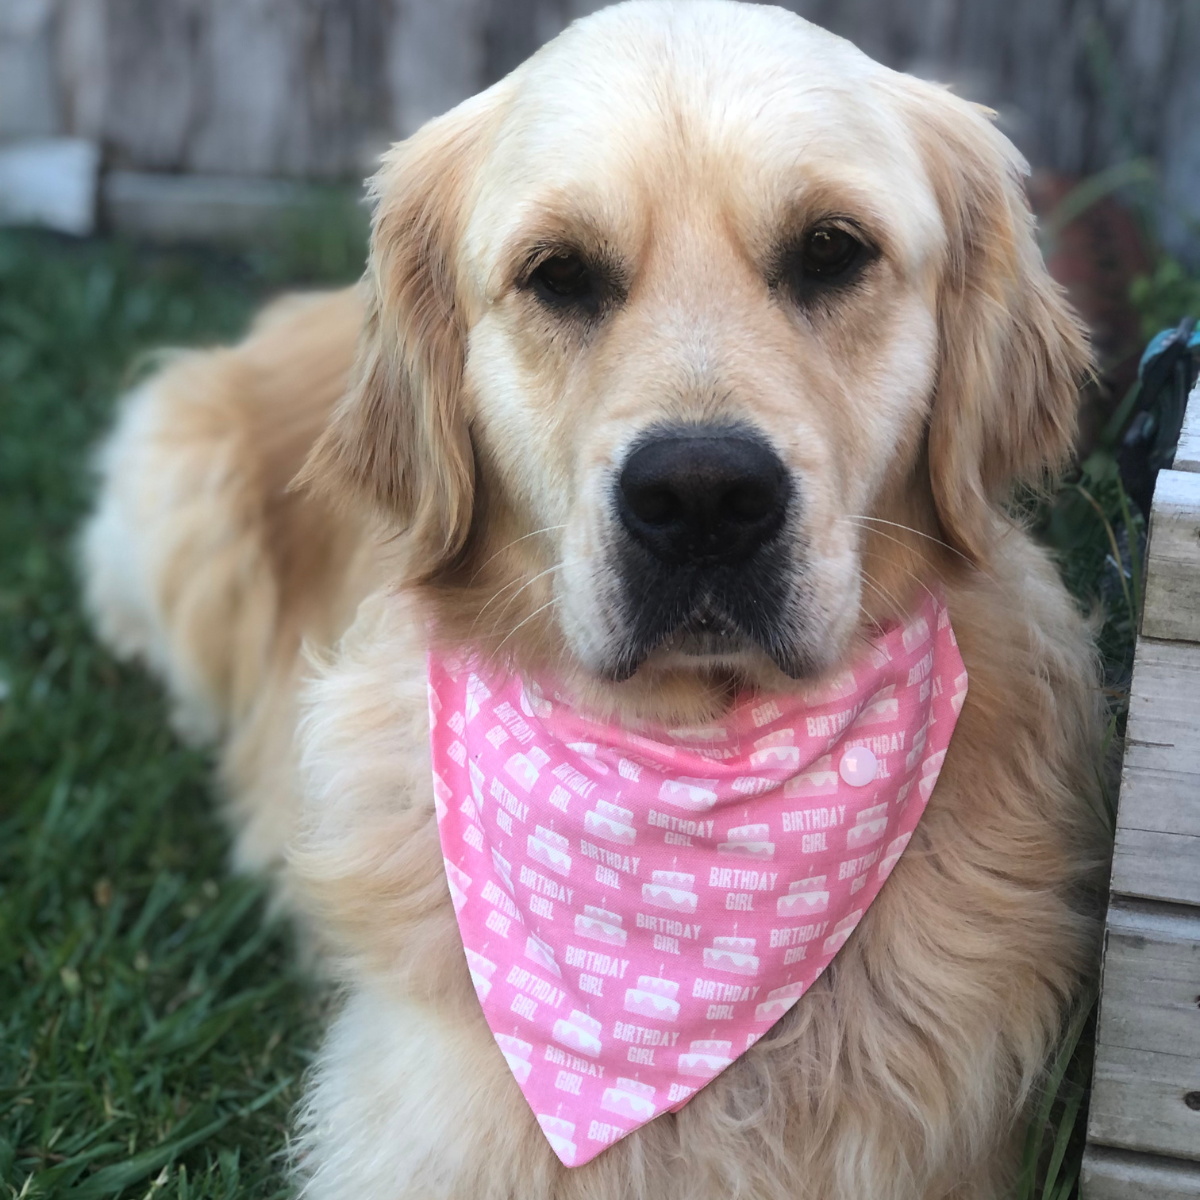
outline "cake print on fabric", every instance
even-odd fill
[[[473,985],[498,1047],[555,1153],[566,1166],[579,1166],[662,1112],[677,1110],[781,1019],[845,945],[908,846],[938,778],[969,681],[941,598],[931,595],[906,624],[878,634],[855,662],[814,693],[743,696],[720,721],[697,727],[624,726],[589,720],[546,683],[487,670],[468,656],[429,658],[429,699],[435,806],[448,885]]]

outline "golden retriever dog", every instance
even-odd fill
[[[129,397],[102,457],[102,492],[84,542],[89,605],[104,639],[165,678],[183,734],[216,741],[239,869],[270,870],[345,989],[300,1114],[296,1161],[308,1198],[990,1200],[1008,1195],[1029,1100],[1096,947],[1087,889],[1102,854],[1094,807],[1100,739],[1098,676],[1087,629],[1050,561],[1004,507],[1015,481],[1039,481],[1070,455],[1087,342],[1040,259],[1022,187],[1026,164],[982,109],[876,62],[784,10],[714,0],[633,0],[578,22],[506,78],[396,145],[376,176],[370,262],[360,287],[277,302],[236,348],[178,354]],[[710,721],[746,690],[802,689],[838,670],[868,628],[901,616],[933,585],[943,589],[971,684],[942,773],[911,845],[831,968],[769,1033],[689,1101],[571,1170],[557,1160],[494,1042],[469,979],[441,859],[431,782],[426,647],[471,647],[522,672],[554,671],[585,711],[679,722]],[[681,443],[741,478],[744,495],[705,532],[716,551],[629,551],[636,534],[620,497],[625,462],[650,441],[678,479]]]

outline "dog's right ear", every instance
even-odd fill
[[[296,479],[295,486],[311,488],[336,503],[365,505],[391,529],[402,531],[408,543],[410,565],[417,579],[428,580],[452,563],[465,544],[470,528],[475,486],[473,454],[462,392],[466,332],[457,276],[456,256],[466,216],[464,196],[479,166],[491,134],[495,106],[493,93],[484,93],[430,123],[388,152],[369,188],[374,207],[369,259],[362,285],[366,293],[365,321],[350,384]]]

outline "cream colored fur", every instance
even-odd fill
[[[783,11],[699,1],[621,5],[578,24],[504,81],[397,146],[378,177],[371,263],[361,289],[281,302],[233,349],[177,356],[130,397],[101,459],[103,490],[84,543],[89,603],[103,637],[165,678],[184,733],[217,739],[240,867],[275,871],[285,899],[307,915],[348,996],[327,1037],[301,1116],[296,1167],[313,1199],[716,1200],[999,1200],[1008,1193],[1023,1112],[1096,946],[1086,889],[1102,856],[1095,810],[1100,703],[1090,638],[1049,559],[1001,508],[1010,483],[1055,469],[1069,451],[1086,344],[1040,262],[1020,188],[1022,161],[981,112],[931,86],[894,74]],[[803,620],[820,664],[834,669],[867,621],[900,612],[923,586],[943,585],[972,685],[941,777],[909,850],[833,965],[786,1018],[677,1114],[661,1117],[576,1170],[559,1165],[490,1037],[469,981],[442,870],[430,781],[424,661],[427,639],[476,642],[522,669],[555,665],[591,707],[677,719],[712,717],[738,687],[797,687],[762,656],[700,665],[659,654],[626,683],[605,682],[593,667],[613,637],[610,470],[637,431],[660,417],[740,417],[765,429],[805,489],[804,538],[813,585]],[[880,248],[865,284],[824,309],[797,314],[763,280],[777,231],[830,212],[855,218]],[[630,275],[624,305],[588,334],[554,323],[519,286],[523,260],[538,242],[602,243]]]

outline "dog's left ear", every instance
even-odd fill
[[[986,560],[996,527],[997,508],[1016,481],[1038,483],[1063,466],[1074,448],[1079,390],[1092,361],[1085,331],[1046,269],[1035,236],[1035,224],[1023,187],[1029,166],[1009,140],[994,127],[991,111],[957,98],[942,89],[912,81],[911,120],[945,225],[946,249],[938,296],[940,355],[937,384],[928,437],[929,467],[934,500],[943,535],[954,548],[975,562]]]
[[[369,187],[375,207],[368,264],[362,284],[366,297],[365,321],[350,384],[294,484],[311,488],[337,503],[358,503],[405,537],[413,579],[429,580],[453,562],[463,549],[471,527],[476,473],[463,391],[466,330],[456,262],[470,186],[485,153],[496,109],[496,88],[462,104],[391,149]]]

